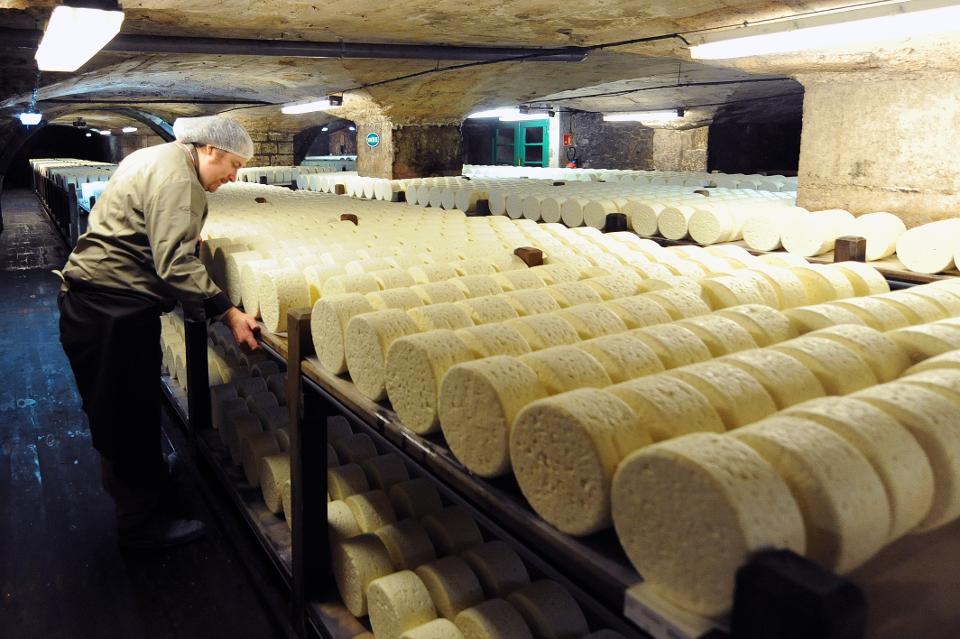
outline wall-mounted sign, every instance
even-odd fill
[[[375,148],[379,145],[381,140],[380,135],[374,132],[371,132],[366,135],[366,141],[367,145],[371,148]]]

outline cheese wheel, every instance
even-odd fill
[[[285,406],[277,406],[279,407],[266,409],[258,415],[264,430],[278,431],[288,426],[289,418],[289,409]]]
[[[908,291],[896,291],[889,293],[876,295],[871,298],[878,300],[895,308],[905,316],[911,325],[933,322],[947,318],[943,308],[935,304],[922,296],[910,295]]]
[[[947,219],[922,225],[908,230],[899,237],[896,244],[897,257],[907,269],[915,272],[932,274],[949,270],[955,267],[954,258],[957,246],[955,239],[960,233],[960,219]]]
[[[751,446],[773,466],[789,486],[802,513],[806,532],[806,555],[828,569],[843,574],[855,569],[879,551],[887,540],[891,526],[891,508],[883,485],[870,463],[857,449],[831,430],[813,421],[795,417],[776,416],[737,430],[731,436]]]
[[[757,264],[750,267],[749,272],[762,276],[773,289],[777,296],[777,304],[771,306],[781,309],[785,309],[808,304],[805,287],[799,277],[789,269],[765,264]]]
[[[259,304],[259,275],[265,271],[280,268],[280,263],[275,260],[265,259],[261,260],[250,260],[244,263],[241,268],[241,294],[242,304],[245,312],[255,317],[259,317],[260,313]]]
[[[211,386],[210,390],[211,424],[214,429],[219,430],[221,426],[222,420],[223,409],[228,400],[234,400],[238,399],[236,383],[235,382]]]
[[[456,364],[473,360],[473,354],[452,330],[437,330],[403,337],[394,342],[387,353],[385,377],[386,390],[392,405],[402,423],[415,433],[425,434],[437,431],[440,425],[437,409],[441,381],[448,370]]]
[[[276,372],[267,376],[263,376],[266,380],[268,390],[276,396],[281,406],[286,406],[286,390],[287,378],[285,372]]]
[[[235,384],[237,395],[241,398],[245,399],[254,395],[267,391],[266,381],[262,378],[257,377],[245,378],[247,379],[238,380]]]
[[[354,316],[347,327],[345,339],[345,355],[348,369],[355,386],[365,396],[376,401],[386,398],[386,362],[389,349],[392,343],[399,338],[419,332],[417,326],[407,313],[398,309],[388,309]],[[421,309],[411,309],[411,313]]]
[[[781,239],[784,228],[795,218],[808,215],[809,213],[778,211],[772,215],[765,211],[747,216],[742,227],[741,232],[744,241],[751,249],[759,251],[774,251],[781,248]]]
[[[858,315],[844,307],[831,303],[822,303],[813,305],[794,308],[784,310],[784,314],[788,317],[795,332],[799,334],[803,334],[838,325],[865,325]]]
[[[672,323],[650,326],[630,331],[629,335],[641,341],[655,352],[665,368],[669,369],[708,360],[712,357],[709,349],[699,337],[687,328]]]
[[[547,522],[566,534],[585,535],[610,527],[609,485],[617,464],[632,450],[651,443],[651,437],[629,405],[604,391],[584,388],[534,402],[520,412],[510,432],[510,454],[513,470],[521,490],[534,510]]]
[[[343,500],[351,510],[360,529],[365,533],[372,533],[387,525],[395,523],[397,519],[389,498],[382,490],[373,490],[365,493],[348,496]]]
[[[450,281],[442,281],[412,286],[411,288],[420,298],[424,305],[428,305],[444,303],[451,303],[460,301],[466,298],[463,291]]]
[[[466,639],[533,639],[533,635],[520,614],[510,603],[503,599],[491,599],[459,613],[454,621]]]
[[[560,305],[549,292],[549,288],[543,289],[524,289],[516,291],[507,292],[501,295],[501,296],[512,305],[519,315],[524,316],[551,312],[560,309]]]
[[[421,523],[428,533],[439,556],[458,554],[483,542],[482,536],[475,520],[464,507],[455,505],[447,507],[439,511],[428,514],[421,519]]]
[[[706,278],[700,281],[703,288],[703,298],[712,309],[719,309],[744,304],[764,304],[765,300],[755,281],[745,279],[732,275],[718,275],[718,276]]]
[[[368,293],[364,296],[371,306],[370,310],[399,309],[404,311],[424,305],[419,296],[412,290],[408,288],[396,288]]]
[[[947,369],[960,369],[960,352],[956,351],[951,351],[941,355],[935,356],[913,365],[905,371],[904,375],[909,375],[930,370]]]
[[[601,364],[588,353],[573,346],[564,345],[550,348],[520,356],[518,360],[534,371],[547,394],[554,395],[575,389],[586,387],[601,388],[610,384],[611,380]]]
[[[819,304],[846,297],[852,297],[852,293],[848,295],[840,296],[837,289],[838,281],[834,276],[839,274],[828,271],[815,269],[814,265],[793,267],[789,269],[798,277],[805,287],[806,295],[809,304]],[[852,292],[852,286],[847,279],[843,279]]]
[[[258,418],[250,413],[247,407],[245,400],[241,398],[232,398],[222,402],[219,416],[220,422],[218,433],[222,442],[232,451],[231,446],[235,447],[239,454],[239,441],[236,437],[234,430],[235,421],[241,416],[248,415],[262,429]],[[238,459],[235,463],[239,463]]]
[[[577,343],[575,347],[591,355],[601,364],[613,383],[619,383],[630,379],[663,371],[664,367],[652,349],[629,335],[623,334],[618,334],[599,337]]]
[[[708,348],[713,356],[717,357],[738,351],[756,348],[757,344],[746,330],[734,321],[728,318],[717,315],[706,315],[679,321],[675,324],[688,329],[700,338]]]
[[[307,283],[310,296],[311,304],[315,304],[317,300],[321,298],[324,283],[332,276],[344,274],[344,270],[340,266],[334,265],[311,265],[303,268],[303,275]]]
[[[546,287],[546,292],[553,297],[560,307],[565,308],[587,303],[598,303],[603,300],[596,291],[583,281],[578,281],[574,282],[567,282]]]
[[[883,383],[898,378],[910,365],[910,359],[906,352],[894,341],[889,337],[878,331],[864,326],[846,324],[818,330],[810,335],[830,339],[842,344],[857,353],[871,367],[879,382]]]
[[[389,524],[377,529],[375,533],[383,543],[389,554],[393,565],[400,570],[413,570],[419,566],[436,559],[436,554],[431,541],[423,527],[417,521],[406,519],[393,524]]]
[[[452,303],[442,303],[410,309],[407,313],[414,323],[418,332],[424,332],[432,330],[445,329],[454,330],[475,325],[467,312],[457,305]]]
[[[328,442],[335,442],[336,440],[352,436],[354,434],[347,419],[341,415],[335,415],[327,418],[326,423],[327,434]]]
[[[345,334],[349,321],[355,316],[373,311],[374,307],[363,295],[353,293],[344,295],[338,295],[322,298],[314,304],[311,315],[311,334],[315,350],[321,365],[329,372],[339,374],[346,372],[345,345]]]
[[[603,276],[584,280],[584,283],[593,288],[604,301],[619,298],[632,296],[638,293],[638,288],[641,278],[637,275],[625,272],[621,272],[613,275]]]
[[[533,632],[535,636],[553,639],[562,639],[568,637],[580,637],[589,631],[586,620],[576,600],[557,582],[550,580],[540,580],[527,585],[512,593],[507,599],[519,612]]]
[[[735,353],[724,357],[721,361],[734,365],[747,371],[766,389],[779,409],[822,396],[826,394],[822,384],[815,375],[796,358],[769,348],[765,348]]]
[[[782,414],[808,419],[832,430],[860,451],[872,465],[884,485],[891,508],[891,526],[888,541],[901,537],[920,523],[929,511],[934,496],[934,479],[930,462],[914,437],[894,419],[875,406],[850,397],[824,397],[799,404],[785,410]]]
[[[906,383],[915,384],[937,393],[956,403],[960,403],[960,375],[956,369],[944,368],[924,371],[903,377],[899,381]]]
[[[854,220],[851,230],[851,235],[866,238],[866,259],[870,261],[879,260],[894,254],[896,250],[897,241],[906,231],[906,226],[899,216],[886,212],[876,212],[860,215]]]
[[[921,297],[930,302],[942,310],[946,317],[955,317],[960,316],[960,295],[956,294],[948,289],[926,286],[915,286],[906,290],[898,291],[897,295],[913,300],[917,297]]]
[[[438,618],[403,633],[399,639],[465,639],[464,636],[454,623],[448,619],[442,618]]]
[[[492,262],[482,259],[468,259],[466,260],[460,260],[451,264],[459,275],[464,276],[491,275],[499,271]]]
[[[507,300],[497,296],[488,296],[456,302],[458,306],[465,311],[475,325],[480,325],[501,322],[516,318],[520,315]]]
[[[960,332],[954,328],[938,324],[923,324],[895,330],[887,333],[907,354],[914,363],[955,350],[960,349]]]
[[[761,273],[751,269],[740,268],[733,271],[730,275],[739,279],[750,282],[760,295],[764,304],[773,308],[778,309],[782,308],[781,301],[782,292],[781,294],[779,284],[773,282]]]
[[[361,531],[351,510],[343,501],[337,500],[327,502],[328,525],[331,541],[332,543],[340,540],[347,539],[361,535]]]
[[[833,268],[845,276],[850,282],[856,296],[862,296],[885,293],[890,291],[889,284],[876,268],[860,262],[847,261],[832,264]]]
[[[354,293],[363,294],[380,290],[378,282],[372,275],[366,273],[350,274],[336,275],[329,278],[324,282],[320,299],[335,295],[340,295],[348,293]]]
[[[353,260],[344,265],[345,272],[349,274],[362,273],[377,273],[388,272],[392,270],[397,270],[397,263],[393,260],[389,258],[376,258],[372,257],[363,259]],[[406,271],[399,271],[404,273]]]
[[[517,331],[505,325],[499,324],[488,324],[456,330],[455,334],[470,350],[474,358],[482,358],[497,355],[509,355],[516,356],[531,352],[529,345]]]
[[[267,411],[279,408],[279,404],[274,394],[268,391],[262,391],[249,396],[245,400],[250,411],[260,419],[262,423],[267,420]]]
[[[653,441],[659,441],[698,431],[724,432],[723,423],[716,410],[704,395],[682,380],[663,374],[659,374],[636,379],[609,387],[607,391],[625,402],[639,418],[641,426],[648,431]]]
[[[240,460],[243,467],[243,473],[248,483],[255,488],[260,488],[260,461],[266,456],[280,454],[280,444],[277,440],[277,434],[271,431],[260,433],[254,433],[244,437],[240,445]]]
[[[781,233],[781,242],[785,250],[791,253],[807,257],[821,255],[834,249],[837,238],[850,232],[855,218],[848,212],[838,209],[814,212],[810,215],[802,216],[792,219],[785,224]]]
[[[769,347],[794,357],[810,370],[822,384],[827,395],[845,395],[879,383],[873,371],[860,355],[842,343],[821,337],[805,336]]]
[[[449,282],[458,287],[466,298],[477,298],[487,296],[496,295],[503,292],[503,287],[490,275],[470,275],[457,278]]]
[[[715,311],[715,315],[733,320],[745,329],[758,346],[763,347],[796,337],[797,333],[786,316],[781,312],[761,304],[750,304],[731,307]]]
[[[667,374],[685,382],[701,393],[716,410],[726,429],[729,430],[758,421],[778,410],[771,396],[755,378],[745,371],[730,364],[720,361],[710,361],[670,370]]]
[[[554,315],[562,318],[573,326],[581,339],[586,339],[623,332],[627,330],[626,325],[611,311],[598,304],[586,303],[556,311]]]
[[[517,269],[519,270],[504,271],[491,276],[501,287],[505,291],[511,291],[523,289],[540,288],[545,286],[544,282],[536,273],[526,269]]]
[[[529,270],[542,279],[547,286],[565,282],[576,281],[580,279],[579,271],[574,267],[566,264],[558,263],[552,263],[533,267]]]
[[[658,219],[659,215],[666,206],[664,203],[647,201],[641,202],[631,200],[623,212],[627,213],[631,228],[639,235],[648,237],[656,235],[658,227]]]
[[[408,471],[402,460],[398,455],[391,453],[363,460],[360,464],[367,478],[369,486],[387,492],[392,485],[409,479]]]
[[[690,206],[677,204],[665,207],[660,213],[657,219],[657,225],[659,233],[665,238],[673,240],[678,240],[682,239],[688,235],[690,219],[697,210]]]
[[[642,295],[629,296],[631,297],[618,298],[602,304],[603,307],[613,312],[625,325],[629,330],[657,324],[669,322],[672,318],[663,305]]]
[[[378,455],[377,451],[372,439],[367,434],[359,433],[338,439],[332,444],[341,462],[345,464],[358,464],[367,459],[375,457]]]
[[[395,511],[400,519],[420,519],[431,513],[440,511],[443,507],[439,494],[434,486],[426,478],[417,478],[399,483],[392,486],[389,491],[389,496]]]
[[[382,292],[391,289],[396,289],[414,286],[416,282],[412,276],[405,270],[394,267],[380,270],[366,271],[374,278]],[[347,269],[349,273],[349,263]]]
[[[282,269],[262,273],[259,282],[259,292],[258,296],[261,314],[266,330],[276,333],[287,331],[287,316],[290,309],[310,307],[310,295],[306,280],[301,271],[292,269]]]
[[[933,502],[926,516],[917,527],[915,531],[926,531],[945,525],[960,516],[960,431],[956,428],[960,415],[960,407],[943,396],[914,384],[893,382],[855,393],[852,397],[872,404],[890,415],[910,431],[926,454],[931,464],[935,485]]]
[[[645,293],[641,297],[655,302],[663,307],[673,320],[677,320],[707,314],[711,309],[698,294],[681,289],[669,289]]]
[[[503,598],[520,588],[530,583],[530,578],[523,562],[514,550],[503,541],[496,540],[473,547],[462,553],[462,558],[467,562],[479,581],[487,598]]]
[[[364,493],[370,490],[369,480],[360,465],[352,463],[347,463],[333,468],[329,468],[327,472],[328,492],[334,500],[343,500],[351,495]]]
[[[483,601],[483,591],[477,577],[464,559],[456,556],[448,556],[421,565],[414,570],[422,580],[429,593],[439,615],[450,620],[454,619],[461,611],[476,605]],[[484,544],[476,548],[483,548]]]
[[[231,251],[226,257],[226,268],[224,272],[224,280],[222,289],[227,293],[233,305],[239,306],[242,301],[242,268],[247,262],[266,258],[263,254],[258,251],[251,250],[247,251]]]
[[[438,413],[444,436],[450,449],[460,462],[473,472],[484,477],[496,477],[510,470],[509,446],[509,432],[517,414],[524,406],[547,395],[547,391],[534,370],[517,358],[503,356],[494,357],[458,364],[450,369],[442,382],[439,396]]]
[[[866,326],[885,332],[910,325],[909,321],[903,313],[892,305],[873,297],[860,297],[830,302],[830,305],[840,307],[851,312],[861,319]]]
[[[645,581],[665,598],[688,611],[713,617],[725,613],[732,606],[736,571],[759,549],[786,548],[802,553],[806,545],[802,517],[791,491],[773,467],[750,447],[729,436],[699,432],[634,451],[618,468],[612,487],[613,518],[617,535],[633,566],[644,575]]]
[[[276,514],[283,512],[282,492],[284,483],[289,482],[291,471],[289,454],[274,454],[265,456],[261,460],[259,470],[259,484],[267,510]]]
[[[783,252],[777,252],[758,256],[758,259],[761,263],[773,266],[788,268],[795,266],[805,266],[809,264],[808,260],[799,255]]]
[[[416,282],[423,284],[427,283],[455,279],[458,275],[457,271],[450,265],[446,263],[435,262],[409,267],[408,271],[413,277]]]
[[[370,533],[334,541],[332,545],[331,558],[334,577],[342,601],[351,614],[357,617],[365,616],[368,610],[367,591],[369,584],[377,578],[391,574],[395,571],[386,549],[378,538]]]
[[[242,464],[243,443],[250,437],[262,433],[262,423],[255,414],[238,412],[229,414],[227,420],[230,425],[221,431],[228,437],[226,443],[232,460],[235,465]],[[253,476],[257,476],[255,464],[254,466]],[[249,482],[255,485],[255,481]]]
[[[526,340],[532,351],[537,351],[556,346],[572,344],[578,342],[580,338],[576,330],[565,318],[552,314],[535,315],[507,321],[505,325],[514,329]]]

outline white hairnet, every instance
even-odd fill
[[[183,117],[176,119],[173,125],[173,131],[177,140],[184,143],[192,143],[212,146],[237,155],[249,160],[254,154],[253,142],[249,135],[243,127],[235,121],[223,116],[214,115],[202,117]]]

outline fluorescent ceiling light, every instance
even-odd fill
[[[351,125],[347,128],[351,131],[356,131],[356,127],[352,125]]]
[[[89,132],[84,135],[88,138],[92,137],[92,133],[90,132]]]
[[[508,122],[509,121],[540,120],[549,116],[545,113],[532,114],[534,113],[521,113],[518,107],[502,107],[494,109],[476,112],[468,115],[466,119],[499,118],[500,121]]]
[[[119,33],[124,17],[123,11],[72,7],[61,5],[54,9],[35,56],[39,70],[71,72],[75,71],[91,58]]]
[[[906,38],[960,31],[960,7],[955,0],[912,0],[818,14],[794,19],[780,20],[715,32],[689,38],[694,44],[689,51],[693,59],[725,59],[752,56],[778,54],[888,40],[901,40]]]
[[[321,100],[304,103],[285,105],[281,107],[281,112],[288,115],[295,114],[301,114],[325,110],[334,106],[329,99],[325,99]]]
[[[23,125],[27,126],[31,126],[36,125],[40,123],[42,119],[42,114],[34,112],[24,112],[17,115]]]
[[[667,122],[683,118],[683,113],[682,109],[673,109],[671,110],[659,110],[640,112],[631,112],[609,113],[603,115],[603,120],[611,122]]]
[[[321,132],[327,132],[329,130],[328,127],[325,126],[321,128]]]
[[[137,127],[127,126],[129,127],[123,127],[122,130],[123,133],[133,133],[137,131]]]
[[[112,131],[104,129],[99,131],[99,134],[103,136],[110,136]]]

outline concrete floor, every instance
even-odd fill
[[[285,637],[290,635],[277,579],[225,499],[191,463],[190,449],[167,415],[166,432],[186,461],[177,480],[189,510],[208,524],[206,539],[178,549],[154,553],[121,552],[117,544],[112,503],[99,484],[99,457],[93,448],[71,371],[59,343],[56,295],[59,279],[49,271],[62,266],[68,253],[31,192],[20,190],[3,193],[4,232],[0,235],[0,425],[0,634],[4,639],[78,637],[134,637],[138,638]]]

